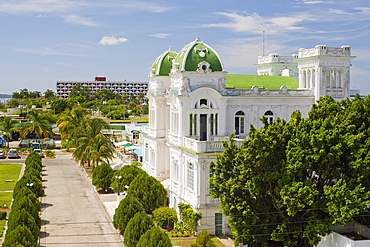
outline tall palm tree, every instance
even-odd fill
[[[123,101],[123,104],[125,104],[125,102],[126,102],[128,98],[128,94],[125,92],[124,92],[121,97]]]
[[[138,98],[139,102],[141,103],[141,102],[144,98],[144,93],[142,92],[140,92],[137,98]]]
[[[0,117],[0,128],[1,132],[4,132],[7,138],[7,148],[9,148],[9,143],[11,136],[11,131],[16,131],[17,129],[17,123],[19,123],[18,121],[14,120],[9,116],[3,116],[5,117]]]
[[[29,134],[30,133],[35,132],[38,140],[39,139],[44,135],[44,137],[48,137],[52,135],[52,129],[49,122],[45,116],[36,111],[31,111],[27,114],[26,119],[31,120],[22,124],[21,135],[23,138]]]
[[[75,149],[73,153],[73,156],[75,160],[81,163],[87,161],[89,167],[92,161],[94,166],[99,163],[102,159],[108,160],[113,158],[113,153],[114,149],[112,144],[108,137],[107,137],[100,132],[104,129],[108,129],[109,125],[101,118],[89,118],[85,117],[82,121],[81,126],[76,129],[76,134],[73,138],[71,144]]]
[[[79,128],[83,122],[82,120],[88,115],[88,111],[85,109],[79,106],[80,107],[75,107],[70,111],[71,110],[66,110],[64,114],[61,116],[57,122],[57,125],[61,134],[62,141],[63,140],[72,140],[79,130]]]

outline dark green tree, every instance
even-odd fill
[[[54,92],[51,90],[47,89],[44,94],[47,99],[51,100],[56,98],[56,96],[55,92]]]
[[[68,104],[67,100],[63,99],[58,99],[54,100],[51,104],[51,107],[53,111],[53,113],[54,111],[56,115],[57,114],[61,113],[68,108]]]
[[[154,226],[151,228],[145,233],[141,236],[138,243],[137,243],[136,247],[171,247],[172,245],[171,241],[166,233],[162,231],[158,228],[158,227]]]
[[[158,208],[153,211],[153,215],[154,221],[156,221],[159,225],[161,228],[166,229],[167,226],[171,227],[173,230],[174,226],[174,223],[177,222],[177,214],[175,210],[168,207],[162,207]]]
[[[34,206],[38,213],[39,212],[41,211],[41,206],[39,200],[31,190],[27,187],[22,187],[24,188],[21,188],[17,194],[17,195],[14,199],[13,204],[17,203],[20,199],[22,199],[26,197],[30,199]]]
[[[25,169],[24,174],[30,174],[36,177],[41,181],[42,181],[41,175],[40,171],[37,170],[30,165],[29,164],[26,168],[28,169]],[[31,163],[34,164],[36,163]]]
[[[167,192],[163,185],[157,180],[153,177],[149,176],[146,173],[136,177],[131,183],[129,188],[127,194],[136,198],[140,201],[144,208],[147,213],[151,212],[151,211],[164,205],[167,200]]]
[[[13,212],[14,211],[19,211],[19,212],[23,209],[25,209],[34,219],[38,227],[41,228],[41,218],[40,218],[38,209],[35,207],[34,202],[32,202],[30,198],[26,197],[24,197],[16,201],[16,203],[13,203],[11,208]]]
[[[196,246],[199,247],[208,247],[215,246],[210,236],[209,235],[207,230],[202,230],[200,234],[198,234],[196,241]]]
[[[12,211],[9,215],[8,223],[7,226],[8,226],[5,237],[7,238],[10,233],[18,227],[16,226],[26,226],[30,231],[32,235],[35,242],[37,242],[40,232],[39,228],[36,223],[34,219],[31,215],[32,214],[28,213],[26,209],[22,209],[20,210]],[[28,236],[30,235],[26,235],[24,236]]]
[[[181,202],[178,205],[180,217],[180,219],[185,225],[188,231],[195,233],[197,230],[198,223],[201,218],[202,218],[202,214],[199,212],[193,210],[190,204],[185,204]]]
[[[32,233],[29,228],[23,225],[19,225],[13,230],[8,234],[6,236],[2,245],[2,247],[16,247],[21,246],[30,247],[34,247],[38,246],[37,241],[32,234]]]
[[[27,157],[25,161],[25,163],[26,167],[29,163],[33,162],[37,162],[41,167],[42,161],[41,157],[38,153],[34,151],[30,153]]]
[[[69,95],[70,98],[76,98],[81,97],[85,99],[83,100],[90,101],[91,96],[90,95],[90,91],[89,87],[85,86],[83,86],[79,83],[78,83],[73,86]],[[79,102],[82,103],[83,101]]]
[[[30,190],[34,193],[36,197],[40,197],[43,196],[44,192],[41,181],[38,178],[31,174],[24,174],[21,178],[16,184],[13,191],[13,198],[15,198],[19,192],[23,187],[29,187]]]
[[[126,165],[124,166],[119,170],[115,172],[112,178],[112,183],[111,185],[116,191],[119,183],[120,188],[118,189],[121,191],[127,191],[126,186],[130,186],[131,182],[137,177],[141,175],[146,174],[147,173],[143,170],[137,165],[132,163],[131,165]],[[117,177],[121,176],[121,179],[116,178],[117,175]]]
[[[123,235],[125,231],[127,225],[130,219],[133,218],[136,213],[145,211],[142,205],[136,198],[128,196],[125,197],[125,198],[121,200],[118,206],[115,211],[115,213],[113,217],[113,224],[116,229],[120,231],[121,235]]]
[[[110,165],[105,162],[102,162],[102,164],[94,168],[92,179],[92,184],[97,187],[95,188],[101,188],[105,190],[103,191],[107,191],[109,188],[111,184],[113,173],[114,175],[114,172]]]
[[[124,243],[126,247],[136,247],[137,244],[141,236],[153,226],[154,226],[152,218],[147,215],[146,212],[142,211],[137,213],[136,213],[133,218],[131,218],[127,225],[127,227],[124,233]]]
[[[330,227],[336,225],[344,226],[346,222],[352,221],[354,215],[367,213],[366,205],[369,200],[369,134],[368,130],[370,126],[366,111],[370,110],[368,98],[365,100],[358,97],[353,101],[349,100],[338,102],[327,96],[318,101],[312,108],[307,119],[302,119],[298,112],[293,113],[289,122],[278,119],[271,124],[264,120],[265,126],[259,130],[252,127],[247,140],[245,140],[241,148],[235,147],[232,135],[229,143],[224,143],[225,152],[217,157],[216,162],[210,164],[211,171],[214,175],[210,180],[212,196],[221,198],[222,213],[229,216],[228,222],[236,238],[236,244],[243,243],[249,246],[268,246],[275,243],[285,246],[315,246],[322,237],[331,232]]]

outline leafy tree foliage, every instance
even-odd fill
[[[118,187],[118,183],[119,185],[119,190],[122,191],[127,191],[126,186],[130,186],[131,182],[137,177],[141,175],[146,174],[146,172],[140,168],[133,162],[131,165],[126,165],[124,166],[119,170],[115,172],[113,177],[112,178],[112,184],[111,186],[116,190]],[[116,176],[121,176],[121,179],[116,178]]]
[[[27,114],[26,118],[30,121],[22,123],[21,136],[24,137],[28,135],[30,133],[35,132],[38,139],[40,139],[42,136],[47,137],[51,135],[52,135],[52,129],[48,120],[44,115],[39,112],[35,111],[31,111]]]
[[[9,143],[11,136],[12,138],[11,133],[13,131],[17,131],[17,125],[18,121],[12,119],[11,116],[2,116],[4,117],[0,117],[0,130],[1,132],[5,132],[5,134],[7,141],[7,148],[9,148]]]
[[[116,208],[115,213],[113,217],[113,224],[115,228],[119,230],[122,235],[124,234],[127,225],[130,219],[133,218],[136,213],[145,211],[142,205],[136,198],[128,196],[125,197],[125,198],[121,200],[118,207]]]
[[[41,208],[40,203],[38,199],[32,191],[27,187],[22,187],[19,191],[14,199],[13,204],[15,204],[20,200],[26,197],[30,199],[34,206],[38,213],[39,212],[41,211]]]
[[[40,180],[38,178],[31,174],[24,174],[21,178],[16,184],[13,191],[13,198],[15,198],[21,189],[24,187],[29,187],[30,190],[34,193],[36,197],[40,197],[44,194],[44,190],[42,188],[42,184]],[[32,185],[32,186],[29,185],[33,184]]]
[[[25,169],[24,174],[30,174],[36,177],[41,181],[42,180],[40,171],[37,170],[29,165],[26,168],[28,169]],[[34,164],[33,162],[32,164]]]
[[[198,221],[202,218],[202,214],[198,212],[193,210],[190,204],[185,204],[181,202],[178,205],[180,217],[180,220],[184,223],[187,230],[192,232],[196,232],[197,230]]]
[[[14,247],[23,246],[30,247],[34,247],[38,246],[37,241],[32,234],[32,233],[29,228],[23,225],[18,225],[20,226],[16,226],[14,230],[10,232],[6,236],[2,245],[2,247]]]
[[[111,184],[113,173],[114,173],[113,170],[110,165],[105,162],[102,163],[102,164],[94,168],[92,179],[92,184],[98,188],[101,188],[105,190],[105,191],[108,190]]]
[[[131,218],[127,225],[127,227],[124,233],[124,243],[126,247],[136,247],[137,244],[141,236],[153,226],[154,226],[152,218],[147,215],[144,211],[143,211],[136,213],[133,218]]]
[[[154,220],[158,223],[161,228],[166,229],[167,226],[170,226],[173,230],[174,226],[174,223],[177,222],[177,214],[175,210],[168,207],[162,207],[155,209],[153,212],[153,216]]]
[[[169,247],[173,246],[167,234],[159,229],[158,227],[154,226],[151,228],[145,233],[140,237],[139,241],[136,246],[137,247]]]
[[[42,160],[40,155],[36,152],[35,151],[31,152],[26,158],[25,163],[26,166],[33,162],[37,162],[35,163],[40,164],[40,168],[41,166]]]
[[[327,95],[314,104],[307,119],[303,119],[298,112],[293,113],[289,122],[279,119],[270,124],[264,119],[265,126],[259,130],[251,127],[248,139],[244,141],[241,148],[236,146],[231,135],[229,143],[224,142],[225,152],[217,157],[217,162],[210,164],[211,171],[214,175],[210,180],[212,196],[221,198],[221,207],[224,214],[229,215],[229,223],[236,238],[236,244],[243,243],[249,246],[266,246],[277,242],[285,246],[312,246],[318,244],[322,236],[331,233],[330,227],[336,225],[344,226],[354,216],[360,213],[367,213],[366,205],[370,198],[369,170],[370,155],[369,151],[370,139],[370,98],[363,99],[358,96],[353,100],[336,101]]]
[[[6,233],[6,239],[10,233],[18,227],[16,226],[23,226],[27,227],[30,231],[34,241],[37,242],[40,232],[39,228],[36,223],[33,217],[28,213],[26,209],[20,209],[22,210],[11,211],[10,216],[9,214],[8,227]],[[26,235],[24,236],[28,236],[30,235]]]
[[[150,212],[155,209],[164,205],[167,200],[167,191],[160,182],[153,177],[149,176],[146,173],[136,177],[131,183],[129,188],[127,194],[136,198],[140,201],[146,211]]]
[[[30,198],[26,197],[25,197],[16,201],[16,203],[13,203],[12,206],[12,211],[20,211],[23,209],[25,209],[34,219],[38,227],[41,228],[41,219],[39,215],[39,212]]]
[[[57,114],[64,112],[67,109],[69,109],[69,105],[67,100],[63,99],[58,99],[54,100],[51,104],[51,108],[56,112],[54,113]]]
[[[46,96],[44,97],[51,100],[56,98],[56,93],[51,90],[47,89],[44,94]]]
[[[202,230],[200,234],[198,234],[196,241],[196,246],[199,247],[211,247],[215,246],[210,236],[209,235],[207,230]]]
[[[69,95],[70,98],[78,98],[78,102],[82,103],[83,102],[86,100],[87,101],[89,101],[91,96],[90,95],[90,91],[89,87],[85,86],[83,86],[79,83],[78,83],[73,86]]]

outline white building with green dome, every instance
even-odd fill
[[[170,206],[176,210],[179,202],[190,203],[196,211],[203,213],[198,230],[207,229],[210,234],[231,233],[227,225],[227,217],[220,213],[219,199],[210,198],[208,179],[211,175],[208,164],[216,159],[216,154],[223,151],[222,140],[228,140],[228,136],[234,131],[236,132],[236,142],[240,143],[246,138],[250,124],[261,128],[260,116],[266,116],[271,122],[278,117],[289,120],[292,113],[298,109],[306,118],[312,105],[319,97],[329,94],[338,100],[349,97],[351,59],[356,58],[352,55],[349,45],[338,48],[318,46],[312,49],[300,49],[293,63],[289,60],[289,66],[275,65],[284,61],[272,60],[270,65],[267,59],[258,58],[265,63],[257,68],[269,72],[269,67],[282,69],[283,74],[294,76],[228,75],[220,57],[216,51],[197,37],[195,41],[188,44],[178,53],[171,48],[156,59],[150,71],[148,96],[149,102],[149,125],[144,128],[143,168],[151,175],[161,180],[167,180]],[[289,69],[295,70],[289,74]],[[298,70],[298,80],[294,79],[297,75]]]

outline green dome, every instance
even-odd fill
[[[197,37],[196,40],[187,45],[180,51],[174,62],[179,64],[179,71],[197,71],[199,64],[204,61],[209,63],[211,68],[213,72],[218,71],[224,71],[224,67],[220,58],[216,51],[206,44],[199,40],[199,37]]]
[[[152,66],[152,71],[154,68],[155,72],[154,74],[157,76],[169,76],[172,66],[172,61],[177,55],[177,53],[172,50],[172,47],[170,47],[169,50],[168,50],[159,56],[154,62]]]

